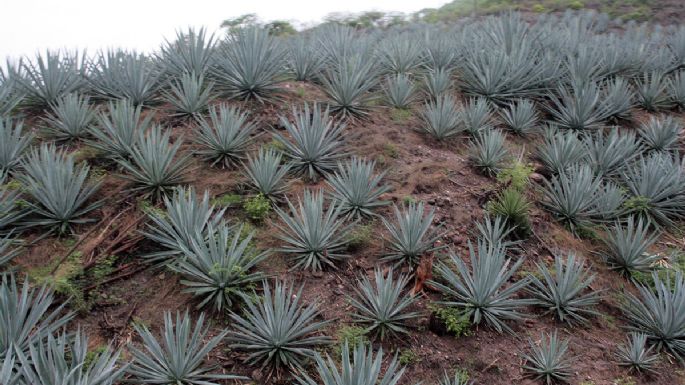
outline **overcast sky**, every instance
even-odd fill
[[[263,20],[283,19],[303,23],[315,23],[331,12],[358,12],[370,10],[412,12],[429,7],[438,7],[449,0],[347,0],[343,1],[305,0],[120,0],[4,0],[0,17],[0,58],[33,55],[39,50],[62,48],[87,48],[89,52],[108,47],[134,48],[147,51],[155,48],[162,42],[164,37],[173,37],[177,28],[191,26],[205,26],[211,30],[218,30],[222,20],[248,13],[255,13]]]

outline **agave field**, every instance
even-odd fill
[[[685,168],[682,137],[685,102],[685,27],[621,24],[594,12],[529,17],[514,13],[438,25],[410,23],[383,29],[357,30],[329,23],[289,36],[273,36],[259,27],[236,28],[223,37],[185,29],[150,55],[116,49],[87,56],[76,52],[50,51],[26,58],[10,58],[0,77],[0,380],[1,385],[220,384],[383,385],[408,384],[677,384],[685,380]]]

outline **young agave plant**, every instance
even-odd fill
[[[270,35],[267,29],[256,27],[249,27],[233,31],[229,39],[221,44],[218,51],[217,64],[214,74],[218,81],[218,86],[223,89],[233,98],[244,100],[255,100],[261,102],[273,99],[279,90],[278,82],[282,81],[286,73],[286,67],[282,64],[285,53],[278,41]]]
[[[683,126],[670,116],[661,117],[659,118],[652,116],[649,121],[642,124],[638,130],[641,142],[645,145],[648,150],[658,152],[672,152],[677,151],[679,145],[680,133],[683,128]]]
[[[14,122],[12,119],[0,117],[0,180],[9,173],[15,170],[20,163],[22,158],[33,139],[33,135],[29,133],[23,134],[23,121]]]
[[[93,183],[88,182],[89,166],[84,164],[76,166],[72,156],[57,150],[55,146],[43,144],[39,149],[34,149],[21,164],[24,173],[18,176],[32,199],[27,202],[30,213],[30,217],[24,221],[27,226],[41,226],[48,227],[49,233],[57,232],[60,236],[70,231],[72,225],[87,223],[94,220],[83,217],[101,205],[101,201],[87,203],[100,187],[101,182]]]
[[[290,141],[283,135],[277,132],[273,134],[277,140],[285,145],[285,154],[291,159],[292,169],[298,173],[305,174],[312,180],[316,180],[319,175],[327,175],[335,169],[338,160],[348,155],[343,150],[345,125],[334,121],[330,118],[328,109],[322,111],[316,103],[310,110],[309,104],[305,103],[303,109],[293,108],[294,124],[282,115],[279,120],[290,136]]]
[[[300,385],[340,385],[351,383],[358,385],[393,385],[399,383],[406,369],[401,368],[396,355],[390,362],[382,376],[383,352],[381,347],[375,357],[372,349],[363,344],[357,344],[351,353],[348,341],[344,341],[341,349],[340,366],[335,363],[339,361],[327,356],[325,360],[318,352],[315,357],[318,376],[320,380],[315,380],[305,373],[297,379]]]
[[[584,82],[579,85],[575,83],[570,87],[560,87],[558,91],[559,98],[551,97],[552,102],[547,109],[552,116],[555,124],[562,128],[580,131],[586,130],[595,129],[601,126],[602,122],[608,118],[610,114],[609,107],[602,103],[602,96],[598,86],[593,82]]]
[[[685,347],[682,342],[685,337],[685,294],[685,281],[681,272],[669,273],[663,281],[656,271],[652,273],[653,288],[637,284],[640,297],[629,292],[625,294],[627,301],[623,308],[624,315],[629,322],[631,330],[645,334],[649,343],[654,345],[656,352],[665,350],[681,361],[685,356]]]
[[[400,109],[408,109],[411,104],[415,99],[416,91],[414,84],[409,75],[403,73],[399,73],[387,77],[383,87],[386,99],[390,106]]]
[[[83,75],[84,69],[83,64],[85,57],[80,58],[77,52],[72,53],[57,51],[46,51],[45,56],[37,54],[35,62],[27,60],[20,63],[24,76],[16,76],[17,83],[26,94],[26,102],[33,106],[40,107],[46,107],[56,104],[58,100],[68,94],[78,91],[85,84]]]
[[[539,117],[534,104],[531,100],[525,99],[521,99],[514,103],[509,104],[507,108],[501,110],[499,115],[507,128],[519,135],[524,136],[537,132],[537,126],[539,119]]]
[[[312,40],[299,35],[294,38],[289,47],[289,51],[287,57],[288,68],[293,75],[296,81],[313,81],[320,73],[324,63],[324,56],[317,52],[316,47]]]
[[[306,360],[315,356],[316,348],[331,342],[330,338],[318,334],[328,322],[319,322],[314,320],[319,316],[318,306],[314,304],[307,305],[301,303],[302,287],[296,291],[281,282],[276,281],[273,288],[267,282],[263,282],[264,294],[257,299],[246,303],[246,309],[243,316],[231,312],[231,318],[234,323],[234,330],[228,332],[227,339],[232,349],[236,349],[247,353],[246,362],[251,365],[260,365],[262,369],[268,368],[272,370],[284,367],[293,370],[302,370]]]
[[[91,127],[95,118],[95,111],[90,108],[88,96],[84,97],[77,94],[69,94],[52,106],[52,113],[45,118],[47,134],[57,140],[73,140],[82,139],[90,135]]]
[[[213,90],[213,83],[207,82],[202,74],[198,75],[185,73],[178,79],[170,83],[170,92],[165,92],[164,97],[172,106],[172,115],[184,117],[198,116],[206,111],[210,102],[214,99]]]
[[[665,74],[660,71],[654,71],[652,72],[646,72],[641,75],[637,82],[637,102],[639,106],[648,111],[653,112],[663,109],[671,108],[672,104],[668,94],[668,83]]]
[[[595,277],[580,259],[576,258],[575,254],[571,253],[565,258],[556,255],[553,270],[543,264],[537,264],[541,278],[531,274],[531,284],[527,290],[534,298],[537,306],[543,307],[547,313],[551,313],[562,322],[566,322],[570,324],[580,323],[585,324],[589,323],[587,316],[599,314],[591,308],[599,303],[600,297],[598,292],[589,290]]]
[[[631,114],[631,110],[635,104],[635,93],[627,80],[621,77],[615,77],[614,79],[609,81],[605,84],[604,103],[607,109],[608,118],[616,120],[625,120],[630,118]]]
[[[348,299],[357,312],[353,315],[355,321],[367,326],[365,329],[366,333],[371,333],[383,340],[387,337],[410,333],[405,323],[416,318],[421,314],[407,310],[417,299],[414,295],[402,293],[410,280],[409,276],[401,275],[395,279],[391,269],[385,276],[382,270],[374,270],[375,284],[371,283],[367,276],[363,276],[357,283],[355,290],[356,298]]]
[[[391,203],[387,201],[380,200],[381,195],[390,190],[389,186],[380,184],[386,172],[378,174],[374,174],[375,162],[354,157],[343,164],[338,164],[338,170],[327,181],[332,188],[332,198],[340,203],[342,207],[342,214],[358,218],[362,216],[372,216],[377,215],[372,211],[377,207],[386,205]]]
[[[568,355],[568,340],[559,338],[556,330],[548,335],[542,334],[539,345],[534,340],[529,340],[530,350],[529,354],[522,354],[526,362],[522,367],[526,370],[536,379],[543,379],[547,385],[559,382],[568,383],[572,375],[571,359]]]
[[[265,197],[273,200],[277,199],[285,193],[286,187],[286,183],[285,178],[291,167],[289,164],[282,164],[282,153],[270,148],[261,147],[255,157],[249,156],[245,170],[250,179],[253,188]]]
[[[653,269],[653,265],[661,258],[656,254],[649,254],[649,249],[657,240],[659,236],[658,232],[650,233],[650,223],[642,218],[637,218],[630,216],[626,221],[624,227],[620,222],[616,222],[612,229],[608,229],[606,238],[604,242],[607,247],[606,259],[612,268],[627,276],[632,276],[633,273],[640,272],[647,272]]]
[[[127,52],[120,50],[112,50],[108,52],[101,52],[93,62],[89,72],[89,80],[94,91],[107,98],[116,99],[128,99],[135,107],[153,102],[162,83],[161,79],[163,73],[156,62],[146,55],[133,52]]]
[[[133,360],[126,372],[138,382],[165,385],[187,384],[192,385],[219,385],[214,381],[225,380],[245,379],[239,376],[213,373],[215,368],[204,365],[204,361],[207,356],[222,340],[226,335],[225,331],[205,342],[208,337],[209,327],[204,327],[204,313],[201,313],[193,327],[191,318],[187,312],[182,316],[177,312],[175,324],[170,312],[165,312],[164,317],[165,326],[162,335],[161,343],[145,325],[139,324],[134,324],[134,329],[142,340],[144,350],[129,346]]]
[[[28,384],[54,384],[75,385],[110,384],[119,382],[127,366],[119,367],[118,360],[121,352],[113,352],[108,348],[96,353],[88,353],[88,338],[79,330],[73,336],[66,333],[56,336],[48,335],[46,341],[35,341],[30,345],[28,355],[18,354],[23,379]]]
[[[557,175],[573,166],[582,162],[587,156],[588,150],[584,142],[578,138],[577,134],[571,131],[564,132],[560,131],[547,131],[544,141],[537,151],[537,157],[543,164],[548,172],[553,175]]]
[[[597,175],[614,176],[620,173],[627,164],[639,155],[641,148],[633,132],[620,133],[618,128],[613,128],[607,136],[599,129],[595,135],[589,135],[585,137],[584,141],[587,152],[587,160]]]
[[[257,128],[256,123],[248,121],[248,113],[240,110],[239,108],[231,107],[225,104],[221,104],[218,108],[212,107],[209,111],[210,123],[202,117],[198,118],[199,126],[199,130],[196,143],[202,147],[199,153],[208,159],[212,161],[212,165],[220,164],[225,167],[234,164],[242,159],[248,147],[252,143],[253,135]]]
[[[182,139],[177,139],[174,144],[170,144],[170,131],[163,132],[159,126],[154,126],[147,134],[141,133],[135,145],[131,150],[130,159],[115,159],[127,173],[122,176],[133,183],[132,191],[142,191],[147,196],[151,196],[157,200],[169,194],[173,188],[186,182],[186,173],[190,165],[191,153],[176,157],[177,152],[182,144]]]
[[[250,244],[255,233],[254,231],[244,236],[242,226],[236,229],[232,229],[225,224],[221,223],[216,228],[209,224],[206,232],[197,232],[192,240],[190,249],[184,251],[184,258],[180,258],[170,266],[174,271],[182,275],[181,284],[188,286],[184,291],[200,297],[201,301],[197,307],[211,306],[218,312],[231,308],[234,302],[241,300],[249,295],[248,289],[254,282],[261,281],[263,277],[262,273],[250,271],[268,256],[267,252],[257,253]]]
[[[602,179],[595,176],[589,166],[581,165],[572,167],[556,176],[552,177],[551,181],[545,180],[544,200],[543,205],[548,210],[560,221],[566,225],[574,233],[580,228],[588,225],[594,217],[600,214],[597,210],[597,197],[602,186]]]
[[[453,97],[449,95],[443,95],[433,102],[426,103],[421,116],[425,124],[421,126],[421,130],[430,134],[437,140],[444,140],[463,131],[463,127],[460,126],[461,118],[461,111],[457,106]]]
[[[214,65],[217,40],[214,34],[207,35],[205,28],[201,28],[197,31],[191,27],[186,31],[177,31],[175,41],[169,41],[167,39],[161,48],[160,60],[164,65],[164,72],[171,77],[180,77],[184,74],[194,73],[195,74],[206,74]]]
[[[496,199],[488,203],[488,211],[502,219],[504,223],[512,234],[519,238],[524,238],[530,235],[531,229],[528,216],[531,204],[522,191],[516,188],[509,187],[497,195]]]
[[[338,114],[343,118],[365,118],[368,114],[370,108],[369,104],[374,97],[370,92],[377,86],[375,63],[369,58],[358,56],[353,56],[342,59],[339,63],[335,63],[325,74],[321,79],[324,91],[329,99],[328,103],[332,112]]]
[[[468,133],[475,137],[480,133],[486,131],[490,131],[494,128],[492,124],[493,116],[489,103],[486,98],[470,98],[465,105],[461,114],[461,122]]]
[[[502,163],[509,154],[505,147],[506,135],[499,130],[492,129],[476,133],[477,137],[472,141],[471,150],[471,160],[475,167],[479,169],[484,175],[491,176],[497,174]]]
[[[439,383],[439,385],[474,385],[476,381],[469,380],[468,376],[465,376],[463,371],[457,370],[452,378],[446,371],[444,374]]]
[[[629,196],[625,204],[629,212],[649,219],[653,222],[669,226],[673,226],[673,220],[685,217],[685,178],[679,162],[666,155],[655,154],[646,158],[641,158],[625,170],[622,178]]]
[[[659,355],[654,352],[654,346],[647,346],[647,335],[640,333],[630,333],[630,336],[626,344],[619,345],[615,355],[619,365],[627,367],[629,370],[641,373],[646,373],[657,374],[656,367],[659,361]]]
[[[494,247],[497,245],[501,245],[507,249],[521,242],[518,241],[511,241],[507,239],[514,229],[507,225],[507,220],[496,214],[494,218],[486,213],[486,214],[481,222],[476,222],[476,228],[478,232],[479,239],[481,239],[490,247]]]
[[[130,158],[133,148],[136,144],[142,133],[147,132],[153,118],[153,114],[149,114],[142,118],[142,106],[134,106],[129,100],[123,99],[113,102],[109,102],[108,111],[100,114],[98,118],[98,125],[91,130],[91,134],[96,140],[89,142],[89,145],[103,152],[105,156],[111,159],[126,159]]]
[[[669,91],[671,102],[682,109],[685,108],[685,71],[680,71],[675,73],[669,82]],[[0,113],[3,111],[0,109]]]
[[[390,246],[391,252],[381,259],[393,262],[397,265],[406,263],[413,267],[417,265],[422,255],[439,249],[434,243],[441,237],[430,229],[434,218],[434,208],[431,208],[426,214],[423,202],[416,203],[410,202],[408,206],[402,206],[401,209],[396,206],[394,208],[396,223],[391,223],[383,217],[383,222],[391,237]]]
[[[350,257],[343,252],[348,241],[348,235],[351,225],[346,225],[341,217],[342,206],[336,202],[331,202],[327,210],[324,209],[324,199],[322,191],[314,192],[305,189],[303,200],[298,200],[297,207],[288,201],[290,214],[277,207],[275,209],[283,224],[276,225],[280,232],[277,237],[287,245],[277,251],[292,255],[295,262],[293,269],[299,268],[320,271],[325,266],[335,268],[335,263]]]
[[[0,357],[6,357],[12,349],[25,355],[29,353],[30,347],[36,343],[44,340],[48,335],[52,335],[65,326],[73,317],[73,313],[64,313],[66,302],[53,308],[54,301],[53,292],[48,287],[44,286],[39,289],[31,288],[29,280],[24,280],[23,285],[19,289],[14,275],[2,274],[0,284]]]
[[[447,69],[441,69],[437,70],[431,70],[426,74],[424,82],[424,88],[425,92],[431,100],[436,100],[442,96],[448,94],[453,87],[452,74],[451,70]]]
[[[440,281],[431,281],[431,285],[448,298],[438,303],[446,306],[459,308],[475,324],[485,323],[499,332],[505,331],[513,333],[512,329],[504,322],[510,320],[516,321],[524,318],[523,314],[518,310],[523,306],[531,304],[532,300],[512,298],[514,294],[528,286],[528,279],[522,279],[510,285],[506,286],[523,262],[522,258],[511,266],[511,260],[506,258],[506,251],[502,245],[491,245],[479,239],[477,252],[471,243],[469,249],[471,265],[470,270],[463,259],[450,252],[448,262],[439,261],[435,268]]]

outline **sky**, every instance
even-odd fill
[[[349,12],[354,13],[372,10],[410,13],[425,8],[438,7],[449,0],[346,0],[341,2],[321,0],[125,0],[4,0],[0,17],[0,61],[7,56],[14,59],[26,55],[33,56],[38,50],[53,49],[85,49],[92,53],[100,49],[118,47],[148,52],[157,48],[165,38],[173,39],[178,28],[206,26],[209,31],[218,31],[222,20],[254,12],[262,21],[285,20],[306,25],[321,21],[323,17],[332,12]]]

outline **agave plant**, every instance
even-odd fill
[[[628,211],[645,218],[649,218],[652,222],[671,226],[674,219],[679,219],[685,217],[685,178],[679,162],[668,156],[658,154],[637,160],[632,167],[628,167],[623,174],[623,182],[627,190],[629,197],[625,204]]]
[[[571,360],[568,356],[568,340],[559,338],[556,330],[548,335],[542,334],[539,345],[532,340],[529,340],[530,350],[530,354],[523,354],[523,357],[526,362],[522,367],[529,372],[535,379],[543,379],[546,384],[550,385],[556,382],[563,382],[567,383],[572,375]]]
[[[448,94],[453,86],[451,70],[442,69],[430,71],[426,74],[424,82],[424,88],[425,92],[431,100],[436,100],[442,96]]]
[[[593,82],[584,82],[581,84],[574,83],[569,87],[560,87],[558,90],[559,98],[550,95],[551,103],[548,107],[548,111],[552,116],[555,124],[562,128],[581,131],[586,130],[595,129],[601,126],[602,122],[608,118],[610,114],[609,107],[602,102],[602,96],[599,87]]]
[[[420,42],[408,35],[400,35],[384,39],[378,43],[377,57],[384,72],[391,75],[408,74],[417,69],[422,64],[421,49]]]
[[[290,214],[277,207],[275,210],[283,223],[276,226],[279,230],[278,238],[287,245],[277,250],[291,255],[295,262],[294,268],[308,269],[319,272],[324,266],[335,268],[335,263],[350,257],[343,252],[348,241],[348,233],[351,227],[345,224],[341,217],[342,206],[336,202],[331,202],[327,210],[324,209],[324,199],[322,191],[314,192],[305,189],[303,199],[298,201],[297,207],[288,201]]]
[[[619,365],[627,367],[631,370],[639,373],[648,372],[653,374],[657,373],[655,366],[659,362],[659,358],[658,354],[654,352],[654,346],[647,346],[647,335],[640,333],[630,333],[627,343],[623,345],[619,345],[615,355]]]
[[[4,385],[23,385],[23,381],[20,377],[20,373],[17,373],[14,369],[16,360],[13,353],[14,347],[10,348],[11,352],[5,356],[0,367],[0,382]]]
[[[469,381],[468,374],[465,375],[465,372],[460,370],[456,370],[453,377],[450,377],[446,371],[438,384],[441,385],[473,385],[476,383],[470,379]]]
[[[248,161],[245,167],[245,173],[250,177],[250,182],[254,188],[256,190],[265,197],[271,199],[275,199],[285,193],[286,188],[285,177],[289,171],[291,166],[288,164],[282,164],[282,154],[274,149],[261,147],[255,157],[248,156]]]
[[[88,338],[79,330],[73,336],[63,333],[57,336],[48,335],[45,341],[35,341],[30,345],[28,355],[18,354],[21,365],[22,378],[28,384],[63,385],[87,385],[100,384],[107,385],[117,382],[123,376],[126,366],[119,367],[118,360],[121,352],[112,352],[108,347],[101,351],[88,354]]]
[[[171,269],[184,276],[180,283],[188,287],[184,291],[200,297],[201,301],[197,307],[211,306],[219,312],[226,309],[230,309],[235,301],[239,301],[249,294],[248,289],[253,283],[263,279],[262,273],[250,271],[268,256],[267,252],[257,253],[250,244],[255,232],[244,235],[242,226],[236,229],[232,229],[224,223],[215,228],[209,223],[206,232],[196,232],[191,243],[191,248],[184,252],[184,258],[179,258],[176,263],[170,265]]]
[[[372,349],[363,344],[357,344],[351,353],[348,342],[346,341],[342,344],[340,362],[328,356],[324,359],[318,352],[315,357],[319,382],[313,379],[305,373],[297,378],[299,385],[391,385],[399,383],[406,369],[401,368],[396,355],[388,364],[383,375],[381,375],[383,363],[383,351],[381,347],[375,357]]]
[[[605,181],[602,186],[598,191],[594,205],[594,209],[590,210],[594,214],[591,214],[594,220],[600,221],[612,221],[624,216],[627,211],[625,207],[626,199],[624,189],[611,181]]]
[[[0,116],[10,116],[15,109],[24,99],[24,92],[19,89],[18,82],[14,80],[11,76],[6,76],[2,70],[0,70]]]
[[[10,349],[27,354],[34,343],[42,341],[48,336],[56,332],[66,325],[72,318],[74,314],[63,312],[66,302],[52,309],[53,304],[53,291],[44,285],[39,289],[31,287],[27,278],[19,290],[15,277],[8,274],[2,274],[2,279],[0,283],[0,361],[10,354]]]
[[[405,323],[418,317],[421,313],[411,312],[407,309],[418,300],[413,294],[404,294],[403,291],[410,280],[409,276],[401,275],[395,278],[391,269],[385,277],[384,272],[376,268],[374,272],[375,280],[375,285],[371,283],[367,276],[363,276],[357,283],[355,290],[356,298],[350,298],[351,305],[355,308],[356,312],[353,316],[356,322],[368,325],[365,329],[365,333],[371,333],[383,340],[387,336],[410,333]]]
[[[574,233],[581,227],[587,226],[591,221],[593,217],[600,214],[597,209],[597,197],[602,185],[601,178],[594,176],[592,171],[586,164],[572,167],[549,180],[545,180],[544,200],[543,205],[548,210],[560,221],[566,225]]]
[[[139,324],[134,324],[134,329],[142,340],[142,350],[134,346],[129,347],[133,360],[127,371],[135,380],[144,383],[152,383],[164,385],[186,384],[193,385],[218,385],[215,381],[221,380],[244,379],[240,376],[213,373],[215,368],[204,364],[205,359],[212,349],[218,345],[225,336],[226,332],[221,333],[207,341],[209,328],[204,328],[204,313],[201,313],[193,327],[191,318],[187,312],[182,316],[177,312],[175,324],[170,312],[165,312],[164,317],[165,326],[163,331],[161,343],[145,325]]]
[[[508,155],[505,145],[506,135],[499,130],[492,129],[482,132],[478,132],[476,138],[472,141],[471,150],[471,161],[482,173],[488,176],[492,176],[498,173],[503,162]]]
[[[664,73],[660,71],[644,72],[638,80],[636,90],[636,97],[638,105],[648,111],[653,112],[658,110],[670,108],[672,104],[668,94],[668,83]]]
[[[21,164],[24,173],[18,176],[32,199],[27,202],[30,213],[30,217],[24,221],[27,226],[45,226],[49,228],[49,232],[56,232],[61,235],[70,231],[72,225],[87,223],[94,219],[83,217],[101,205],[102,201],[88,202],[101,186],[100,182],[92,183],[88,181],[89,166],[84,164],[76,165],[72,155],[66,155],[62,152],[57,150],[55,146],[43,144],[39,149],[34,149]]]
[[[89,80],[94,91],[104,97],[112,99],[127,99],[135,106],[152,103],[156,99],[158,90],[162,85],[163,72],[151,58],[143,54],[118,50],[113,50],[106,52],[100,52],[91,65],[89,73]]]
[[[380,184],[386,172],[374,175],[375,162],[354,157],[343,164],[338,164],[338,171],[328,179],[328,183],[332,188],[332,195],[333,199],[340,202],[342,207],[342,214],[355,217],[375,215],[373,209],[391,203],[387,201],[380,200],[381,195],[390,190],[389,186]]]
[[[669,82],[669,97],[672,103],[681,108],[685,108],[685,71],[680,71],[675,73]],[[0,113],[2,112],[2,108],[0,108]]]
[[[514,103],[509,104],[506,109],[502,109],[499,115],[507,128],[522,136],[529,135],[537,131],[537,125],[539,118],[533,102],[527,99],[521,99]]]
[[[90,106],[88,97],[82,97],[76,94],[68,94],[52,106],[52,112],[45,120],[47,125],[46,130],[48,134],[58,140],[71,140],[82,139],[86,137],[90,134],[91,126],[95,118],[95,113]]]
[[[133,148],[136,144],[142,133],[146,132],[150,126],[153,116],[151,113],[143,117],[142,114],[142,106],[135,107],[129,100],[124,99],[109,103],[107,112],[100,113],[98,119],[98,124],[93,128],[91,133],[96,140],[89,142],[91,146],[99,150],[107,157],[114,159],[120,158],[125,159],[130,158]]]
[[[623,168],[637,156],[640,152],[640,145],[635,136],[632,132],[620,133],[618,128],[613,128],[607,136],[599,129],[595,135],[589,135],[584,139],[585,147],[587,150],[587,160],[597,175],[615,176],[621,172]]]
[[[301,370],[306,360],[315,356],[315,348],[330,343],[330,338],[318,334],[327,323],[315,321],[319,313],[317,304],[306,305],[301,302],[302,294],[302,286],[296,291],[281,282],[276,281],[273,288],[264,281],[264,293],[257,299],[246,303],[247,308],[243,316],[231,312],[231,318],[234,323],[234,330],[230,331],[227,336],[231,348],[247,353],[246,362],[251,365],[260,364],[261,368],[277,369],[283,367],[293,370]]]
[[[641,141],[650,151],[667,152],[677,151],[679,145],[680,133],[683,128],[676,120],[669,116],[659,118],[651,116],[649,120],[641,125],[638,130]]]
[[[387,77],[383,87],[386,99],[390,106],[401,109],[408,109],[410,105],[415,99],[416,90],[413,82],[407,74],[401,73],[393,75]]]
[[[650,223],[644,219],[631,216],[627,218],[624,227],[620,222],[616,222],[612,229],[608,229],[606,238],[604,242],[607,247],[607,253],[606,258],[612,268],[620,272],[625,275],[630,276],[636,272],[646,272],[652,270],[655,262],[661,258],[655,254],[649,254],[649,249],[657,240],[659,236],[658,232],[650,234]]]
[[[178,78],[186,74],[204,75],[213,67],[215,58],[215,52],[217,43],[214,34],[207,35],[206,31],[203,27],[197,31],[192,27],[185,31],[177,31],[175,41],[165,41],[161,48],[160,60],[164,65],[164,70],[167,75]]]
[[[197,196],[195,189],[191,188],[180,188],[175,191],[171,198],[164,197],[165,211],[150,210],[148,214],[149,222],[146,230],[142,232],[149,239],[163,246],[166,250],[146,256],[154,260],[165,259],[174,256],[182,255],[187,250],[192,250],[193,240],[199,235],[210,235],[209,228],[218,228],[226,209],[217,210],[210,203],[209,195],[206,190],[201,199]]]
[[[21,190],[12,190],[4,186],[0,186],[0,236],[7,233],[11,233],[13,230],[12,228],[18,225],[20,220],[28,213],[28,209],[20,208],[20,203]],[[0,176],[0,185],[5,180]]]
[[[528,285],[528,278],[522,279],[510,285],[506,285],[523,263],[523,258],[510,266],[511,260],[507,259],[504,247],[500,244],[489,244],[479,239],[477,252],[469,242],[469,250],[471,265],[470,270],[463,259],[450,252],[447,262],[442,261],[438,262],[435,268],[439,281],[431,281],[431,285],[448,298],[437,303],[445,306],[458,308],[475,324],[485,323],[499,332],[507,331],[513,333],[512,329],[504,322],[510,320],[516,321],[524,318],[519,309],[523,306],[531,304],[532,300],[511,298],[519,291]]]
[[[603,104],[606,105],[608,118],[613,119],[628,119],[631,115],[631,110],[635,104],[635,94],[628,81],[621,77],[616,77],[612,80],[608,81],[605,85],[604,99]]]
[[[463,127],[460,124],[462,115],[455,102],[454,98],[448,94],[440,97],[434,102],[427,102],[422,113],[422,118],[425,124],[420,127],[423,131],[428,133],[438,140],[444,140],[463,131]]]
[[[417,265],[422,255],[440,249],[435,244],[440,236],[430,228],[434,218],[434,208],[431,208],[426,214],[423,202],[415,203],[411,201],[408,205],[401,208],[394,206],[394,210],[396,223],[391,223],[383,217],[383,222],[391,237],[389,245],[391,252],[382,258],[384,260],[391,261],[398,265],[404,263],[406,263],[413,267]]]
[[[286,68],[283,64],[283,60],[285,53],[280,44],[271,36],[266,29],[257,27],[250,27],[233,31],[229,39],[219,46],[217,60],[217,67],[213,74],[217,79],[219,88],[223,88],[230,97],[243,100],[255,100],[262,102],[273,98],[279,90],[278,82],[282,80],[285,74]]]
[[[531,275],[531,284],[528,290],[535,300],[537,306],[543,307],[547,313],[551,313],[562,322],[566,322],[570,324],[579,323],[588,324],[587,316],[599,314],[591,308],[599,303],[600,298],[598,292],[588,290],[595,278],[595,274],[591,274],[590,269],[585,267],[583,261],[578,258],[573,253],[569,253],[567,257],[555,256],[554,267],[551,269],[543,264],[537,264],[540,279],[535,275]]]
[[[548,172],[553,175],[557,175],[573,166],[578,164],[587,157],[588,150],[584,142],[573,132],[547,131],[545,137],[543,144],[537,149],[537,157],[543,164]]]
[[[280,121],[290,136],[291,140],[279,133],[274,133],[275,139],[284,144],[286,155],[291,158],[292,169],[299,173],[305,174],[311,179],[316,180],[319,175],[327,175],[335,169],[338,160],[346,156],[343,150],[345,125],[334,121],[330,118],[328,109],[322,111],[316,103],[311,109],[306,102],[303,109],[293,108],[293,114],[295,122],[291,123],[286,117],[281,116]]]
[[[178,139],[171,145],[170,140],[170,131],[163,132],[159,126],[153,126],[146,136],[142,131],[137,141],[131,150],[130,159],[115,159],[128,174],[124,174],[123,178],[130,180],[134,185],[131,191],[142,191],[148,196],[158,199],[169,194],[174,187],[184,183],[186,179],[186,172],[189,168],[191,154],[186,154],[176,157],[177,152],[182,144],[182,139]]]
[[[23,156],[33,139],[33,134],[23,134],[23,121],[16,122],[9,118],[4,119],[0,116],[0,180],[11,171],[15,170],[20,163]]]
[[[199,153],[212,161],[212,165],[219,163],[224,166],[228,166],[242,159],[247,148],[251,144],[253,135],[257,127],[255,123],[249,121],[247,112],[243,112],[239,108],[231,107],[225,104],[221,104],[218,108],[212,107],[209,111],[210,123],[202,117],[199,118],[199,132],[196,141],[202,148]]]
[[[85,85],[83,57],[79,58],[78,52],[45,51],[45,56],[38,54],[34,63],[28,60],[20,62],[23,71],[22,76],[15,76],[16,81],[26,95],[26,102],[37,107],[45,107],[56,104],[60,99],[68,94],[79,91]]]
[[[461,122],[467,132],[473,136],[477,136],[481,132],[492,130],[492,120],[493,118],[491,108],[486,98],[470,98],[465,105],[461,114]]]
[[[652,273],[653,289],[642,285],[638,285],[639,297],[630,292],[626,293],[626,302],[623,308],[624,315],[628,321],[630,330],[645,334],[649,343],[655,346],[656,352],[666,350],[682,362],[685,352],[685,347],[682,342],[685,337],[685,314],[683,304],[685,300],[685,281],[680,271],[668,275],[663,281],[656,271]]]
[[[369,103],[373,100],[373,96],[370,92],[376,87],[376,71],[374,63],[371,59],[359,56],[353,56],[342,59],[326,71],[321,79],[324,91],[329,99],[328,104],[332,112],[340,115],[344,118],[363,118],[367,116],[370,108]]]
[[[213,90],[213,84],[206,81],[203,75],[197,75],[193,73],[185,73],[177,80],[171,82],[170,88],[170,92],[164,93],[165,98],[172,106],[172,116],[198,116],[206,111],[210,102],[214,99]]]
[[[512,241],[507,239],[514,230],[515,229],[507,225],[507,220],[496,214],[494,218],[486,213],[486,214],[481,222],[476,222],[476,228],[478,232],[479,239],[482,239],[485,244],[493,247],[496,245],[501,245],[505,248],[508,248],[517,244],[521,241]]]
[[[288,68],[293,75],[296,81],[313,81],[320,73],[324,63],[324,56],[317,52],[316,47],[311,40],[304,36],[298,34],[292,41],[289,47],[287,58]]]
[[[15,242],[15,240],[11,238],[11,234],[0,238],[0,268],[1,268],[8,263],[20,253],[20,250],[17,248],[12,248]]]

